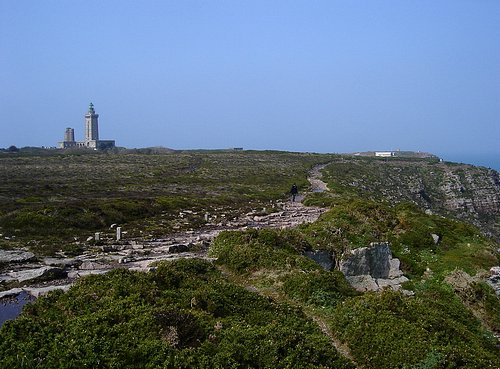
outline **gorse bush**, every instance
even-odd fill
[[[315,270],[308,273],[296,273],[288,275],[284,278],[283,289],[286,294],[292,299],[296,299],[312,306],[327,307],[333,307],[347,298],[358,294],[348,283],[342,273],[338,271],[329,272],[322,270]]]
[[[130,368],[134,367],[155,368],[305,368],[326,367],[353,368],[352,364],[340,356],[315,324],[299,310],[250,292],[225,280],[211,263],[199,260],[181,260],[174,262],[158,264],[156,272],[142,273],[118,270],[106,274],[82,279],[67,293],[54,292],[26,307],[23,313],[17,320],[6,322],[0,331],[0,368],[38,367],[43,368],[63,367],[68,368]]]
[[[218,258],[218,263],[221,264],[235,272],[242,273],[246,273],[257,270],[261,268],[293,268],[295,267],[309,269],[311,268],[316,269],[320,267],[317,264],[300,256],[299,252],[309,247],[306,241],[298,232],[291,230],[249,230],[244,232],[229,231],[223,232],[213,241],[209,251],[209,255]]]
[[[331,319],[331,324],[341,339],[347,342],[358,362],[370,368],[395,368],[405,364],[409,367],[425,367],[424,363],[436,361],[436,368],[460,367],[475,368],[495,368],[498,362],[495,345],[496,341],[493,336],[486,333],[474,317],[453,294],[441,286],[435,284],[426,286],[412,298],[406,297],[398,292],[386,291],[380,294],[372,293],[350,299],[338,306]]]

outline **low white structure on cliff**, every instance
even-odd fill
[[[391,151],[383,151],[379,152],[375,152],[375,156],[378,157],[391,157],[395,156],[395,153]]]

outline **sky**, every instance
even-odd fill
[[[236,147],[309,152],[348,152],[397,149],[431,152],[443,157],[467,161],[471,157],[500,159],[500,0],[346,0],[262,1],[258,0],[108,1],[86,0],[0,0],[0,146],[56,146],[63,138],[66,126],[74,128],[76,140],[83,140],[84,115],[92,101],[99,116],[100,139],[115,139],[118,146],[137,147],[162,146],[177,149],[210,149]]]

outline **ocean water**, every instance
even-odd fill
[[[474,153],[472,154],[469,153],[465,154],[445,154],[439,155],[443,160],[448,161],[460,163],[471,164],[477,166],[481,166],[493,169],[500,172],[500,153],[496,154],[479,154]]]

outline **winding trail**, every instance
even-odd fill
[[[233,220],[210,222],[200,229],[172,234],[164,238],[151,240],[137,239],[129,239],[100,246],[96,246],[91,250],[73,258],[63,257],[53,257],[34,262],[15,263],[9,264],[9,271],[0,274],[0,282],[15,282],[27,284],[27,286],[0,292],[0,298],[18,295],[24,291],[35,297],[55,289],[66,290],[80,277],[92,274],[101,274],[117,268],[123,268],[132,270],[147,271],[152,269],[151,264],[163,260],[173,260],[181,258],[207,258],[207,252],[210,242],[221,232],[227,230],[238,230],[270,228],[279,229],[292,228],[304,223],[310,223],[315,221],[328,209],[304,206],[301,202],[304,196],[299,195],[296,202],[287,201],[276,204],[277,211],[261,216],[257,211],[253,211]],[[308,176],[312,192],[321,192],[327,190],[327,186],[321,179],[321,170],[328,164],[324,164],[313,167]],[[49,279],[51,275],[66,275],[66,278],[55,279],[36,283],[40,278]],[[3,307],[0,303],[0,312]],[[194,249],[202,251],[191,251]]]

